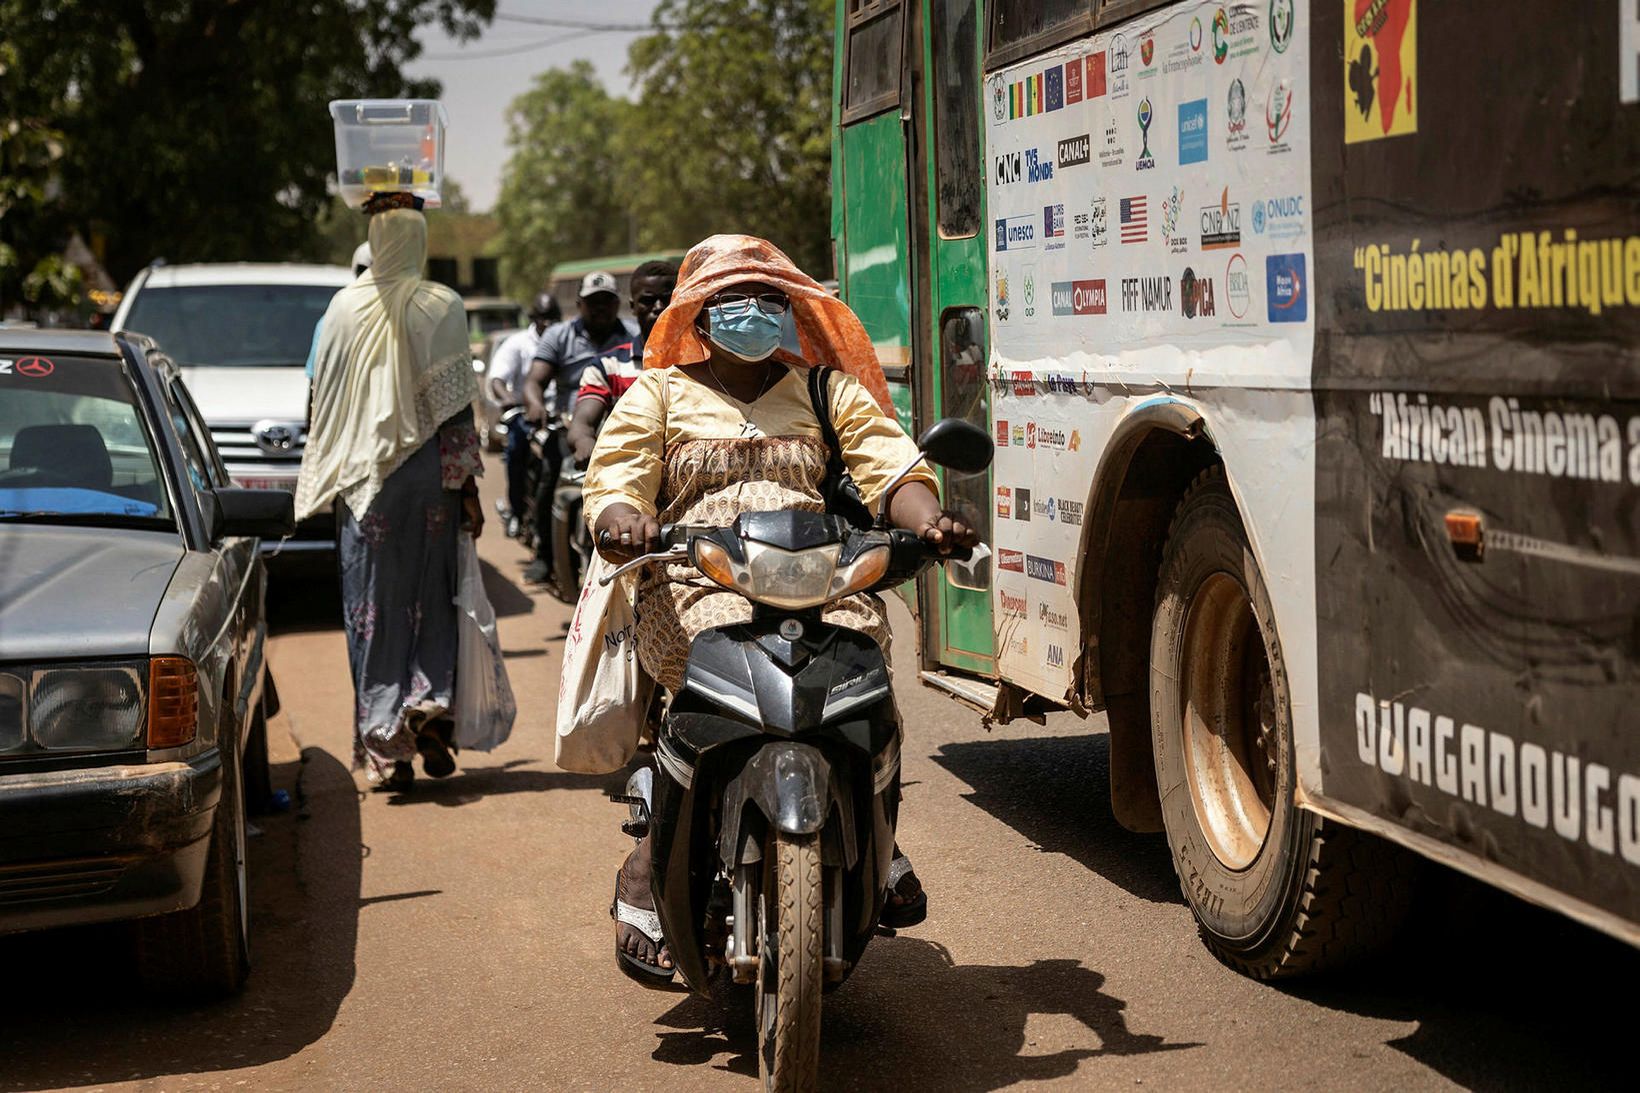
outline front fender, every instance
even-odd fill
[[[759,749],[724,788],[719,854],[726,869],[732,872],[737,865],[760,860],[764,835],[770,827],[792,835],[816,835],[824,831],[834,811],[839,817],[840,845],[826,848],[835,856],[840,852],[842,864],[852,867],[856,854],[851,802],[833,774],[831,761],[817,748],[794,742],[772,742]]]

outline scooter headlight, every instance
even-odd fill
[[[746,543],[746,563],[737,564],[721,546],[703,538],[695,543],[695,563],[702,573],[715,582],[761,603],[793,611],[814,607],[871,587],[888,571],[889,549],[885,546],[868,549],[847,566],[837,566],[842,544],[835,543],[799,551],[788,551],[760,543]]]
[[[819,605],[832,598],[829,592],[842,544],[834,543],[799,551],[788,551],[760,543],[748,542],[745,547],[746,559],[742,589],[751,599],[779,608],[802,609]]]

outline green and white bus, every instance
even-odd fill
[[[1408,901],[1414,852],[1640,944],[1640,158],[1640,10],[1620,2],[1437,4],[1423,0],[838,0],[836,28],[832,228],[840,293],[865,320],[909,425],[957,415],[987,426],[998,446],[989,480],[946,483],[994,548],[986,589],[959,589],[937,572],[917,590],[924,679],[1009,720],[1059,709],[1107,715],[1113,813],[1130,829],[1166,832],[1184,894],[1212,951],[1249,975],[1292,975],[1357,955],[1391,934]]]

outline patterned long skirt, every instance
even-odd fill
[[[387,774],[393,761],[414,759],[416,731],[424,721],[446,715],[452,706],[458,630],[455,604],[460,493],[442,486],[439,438],[434,436],[389,477],[361,519],[339,501],[341,585],[349,659],[356,691],[354,768],[364,767],[374,782]]]

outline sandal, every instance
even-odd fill
[[[899,896],[905,901],[897,904],[886,901],[879,919],[880,926],[895,930],[903,929],[920,924],[927,918],[928,898],[915,875],[910,859],[896,848],[888,873],[886,886],[889,897]],[[916,896],[907,898],[899,891],[901,883],[909,877],[917,886]]]
[[[435,778],[446,778],[455,772],[456,764],[450,749],[434,726],[437,723],[430,723],[417,733],[416,746],[423,762],[423,769],[428,776]]]
[[[384,778],[373,787],[376,792],[407,793],[413,786],[415,775],[412,762],[400,760],[394,762],[392,773]]]
[[[664,951],[665,941],[658,915],[652,910],[638,908],[620,899],[620,874],[618,870],[616,882],[616,893],[610,909],[611,916],[617,923],[626,925],[642,934],[655,945],[657,953]],[[651,989],[664,989],[670,985],[676,970],[640,960],[625,951],[621,944],[618,930],[615,948],[619,970],[631,979]]]

